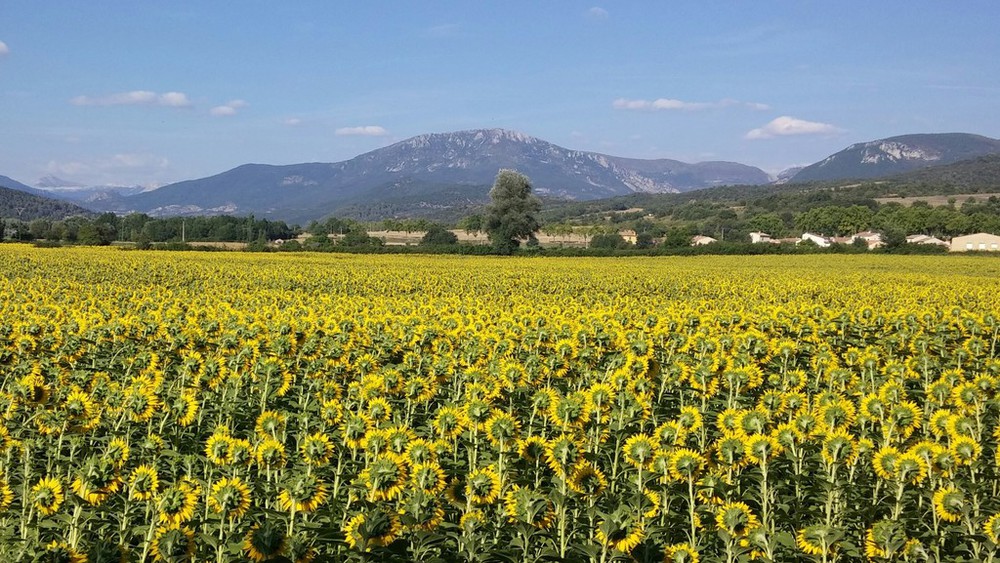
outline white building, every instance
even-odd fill
[[[711,237],[699,235],[696,235],[691,238],[691,246],[698,246],[710,244],[717,242],[717,240]]]
[[[945,246],[947,247],[951,245],[948,242],[933,236],[920,234],[916,235],[910,235],[906,237],[907,244],[934,245]]]
[[[831,241],[826,237],[807,232],[801,235],[800,242],[810,241],[820,247],[825,248],[831,246]]]
[[[766,243],[770,243],[774,242],[770,235],[766,233],[762,232],[752,232],[749,234],[752,244]]]
[[[1000,236],[988,233],[977,233],[953,238],[951,242],[950,251],[955,252],[980,251],[1000,251]]]

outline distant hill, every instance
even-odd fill
[[[520,133],[497,128],[417,136],[339,163],[313,163],[276,166],[251,163],[214,176],[167,185],[156,190],[91,204],[99,208],[122,212],[134,210],[159,215],[208,214],[256,214],[270,218],[304,222],[332,213],[362,215],[372,219],[399,216],[424,216],[446,212],[459,213],[485,202],[488,190],[500,168],[513,168],[529,177],[538,196],[586,200],[623,194],[679,192],[723,184],[766,184],[771,179],[759,168],[728,162],[685,163],[669,159],[651,160],[630,159],[567,149]]]
[[[76,215],[92,215],[92,212],[71,203],[33,194],[22,190],[9,188],[0,186],[0,218],[9,219],[17,219],[23,221],[30,221],[36,219],[46,219],[57,220]],[[5,183],[5,177],[0,177],[0,184]]]
[[[795,183],[846,179],[868,179],[890,176],[918,169],[949,164],[982,156],[1000,153],[1000,140],[966,133],[948,133],[944,134],[918,134],[898,136],[869,142],[855,144],[799,171],[791,180]]]
[[[40,190],[24,184],[6,176],[0,175],[0,187],[2,187],[14,190],[25,192],[39,196],[46,197],[45,191]]]

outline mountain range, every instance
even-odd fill
[[[673,160],[638,160],[567,149],[521,133],[499,129],[420,135],[339,163],[315,163],[284,165],[247,164],[211,177],[168,185],[153,191],[104,202],[103,208],[119,212],[133,210],[159,215],[228,213],[235,214],[252,213],[270,218],[303,221],[350,209],[357,215],[364,215],[366,209],[375,208],[380,216],[408,209],[464,209],[484,203],[498,170],[513,167],[530,178],[536,194],[545,197],[567,199],[595,199],[637,192],[667,193],[733,183],[758,184],[770,182],[768,175],[758,168],[730,162],[708,162],[689,164]]]
[[[40,179],[35,189],[0,175],[0,185],[37,194],[71,200],[98,211],[143,212],[154,216],[227,214],[259,216],[301,223],[333,214],[371,220],[404,216],[428,216],[452,220],[487,202],[488,192],[499,168],[513,168],[530,177],[536,195],[553,200],[591,200],[631,194],[684,192],[723,185],[754,185],[878,177],[1000,153],[1000,140],[963,133],[906,135],[853,145],[810,166],[783,171],[774,179],[758,168],[731,162],[703,162],[691,164],[669,159],[642,160],[569,149],[521,133],[502,129],[475,130],[421,135],[336,163],[311,163],[284,165],[246,164],[214,176],[171,184],[157,189],[137,187],[86,187],[53,176]]]

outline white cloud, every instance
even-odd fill
[[[246,107],[248,104],[244,100],[236,99],[237,100],[232,100],[223,105],[217,106],[210,109],[210,114],[214,116],[229,116],[236,115],[239,109]]]
[[[302,124],[303,120],[301,118],[293,117],[283,119],[282,124],[289,126],[296,126]]]
[[[746,133],[744,138],[750,140],[765,139],[782,136],[833,134],[841,132],[841,129],[831,124],[803,120],[788,116],[780,116],[762,127],[754,129]]]
[[[117,106],[140,105],[180,108],[190,107],[192,103],[184,93],[176,92],[157,93],[152,91],[138,90],[112,94],[101,97],[78,96],[71,99],[69,103],[79,106]]]
[[[388,132],[384,127],[370,125],[368,126],[346,127],[339,128],[335,130],[335,135],[342,136],[384,136],[388,134]]]
[[[10,52],[9,48],[5,42],[1,41],[0,42],[0,56],[6,55]]]
[[[593,19],[606,19],[609,15],[608,11],[600,7],[595,6],[588,9],[585,13],[587,16]]]
[[[765,104],[750,102],[743,102],[731,99],[725,99],[715,102],[691,102],[667,98],[659,98],[654,100],[632,99],[619,98],[613,101],[612,105],[616,109],[652,111],[659,110],[670,110],[697,111],[738,106],[756,110],[765,110],[770,108]]]

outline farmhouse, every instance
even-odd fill
[[[621,230],[618,233],[627,243],[635,245],[637,241],[637,234],[635,230],[629,229]]]
[[[810,233],[806,232],[801,235],[800,242],[810,241],[820,247],[825,248],[831,246],[831,240],[823,236]]]
[[[691,246],[700,246],[710,244],[717,242],[717,240],[711,237],[700,235],[696,235],[691,238]]]
[[[1000,250],[1000,236],[988,233],[978,233],[955,237],[951,240],[950,252],[956,252],[979,251],[996,251]]]
[[[767,243],[771,243],[778,242],[773,240],[771,236],[767,233],[761,232],[751,232],[749,234],[752,244]]]

